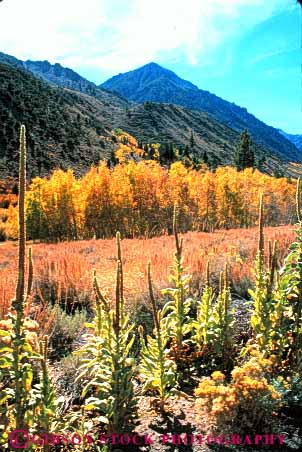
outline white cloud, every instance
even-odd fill
[[[108,74],[125,71],[153,60],[159,61],[170,56],[185,58],[190,65],[200,63],[202,55],[215,47],[231,34],[248,23],[259,20],[259,11],[264,20],[281,0],[268,0],[263,6],[263,0],[106,0],[88,0],[84,1],[64,0],[43,1],[39,0],[10,0],[0,5],[0,34],[1,50],[23,59],[47,59],[52,62],[58,61],[74,68],[96,68]]]
[[[4,52],[12,54],[21,58],[30,58],[55,60],[77,50],[79,53],[85,48],[85,44],[106,21],[106,14],[103,0],[89,0],[85,2],[70,0],[54,0],[50,1],[40,0],[10,0],[0,5],[0,37],[1,47]]]

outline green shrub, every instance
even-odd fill
[[[70,315],[65,312],[58,304],[54,307],[49,308],[50,315],[54,314],[52,330],[50,334],[50,357],[53,359],[61,358],[68,355],[75,349],[77,340],[79,340],[84,330],[84,325],[87,320],[87,315],[85,311],[75,311],[75,313]]]

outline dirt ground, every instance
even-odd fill
[[[135,428],[135,432],[141,436],[148,435],[146,443],[151,438],[153,443],[149,445],[124,449],[113,449],[117,452],[120,450],[130,450],[144,452],[148,451],[155,452],[170,452],[174,451],[185,452],[228,452],[232,451],[251,452],[259,452],[265,451],[269,452],[278,451],[286,452],[295,451],[302,451],[302,438],[301,431],[292,425],[285,424],[280,427],[280,434],[285,436],[282,446],[275,433],[274,438],[268,438],[267,441],[275,444],[261,445],[261,439],[259,439],[259,444],[238,445],[232,445],[232,434],[236,434],[236,432],[222,432],[223,444],[229,438],[229,445],[225,445],[219,444],[218,438],[216,445],[213,444],[214,438],[206,435],[207,427],[203,419],[199,418],[194,405],[194,398],[189,396],[188,398],[174,398],[170,400],[166,417],[157,415],[152,407],[152,398],[145,397],[140,399],[139,406],[139,425]],[[255,441],[255,434],[250,434],[249,437],[254,444]],[[266,442],[263,434],[262,442]]]

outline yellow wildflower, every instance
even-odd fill
[[[222,372],[218,371],[214,371],[216,372],[213,372],[211,376],[214,381],[223,381],[225,380],[225,376]]]

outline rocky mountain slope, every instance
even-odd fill
[[[302,150],[302,135],[296,134],[289,134],[281,130],[279,130],[279,132],[295,145],[301,152]]]
[[[122,129],[136,137],[142,143],[168,143],[181,148],[189,147],[192,133],[194,140],[193,154],[199,158],[206,152],[212,165],[223,164],[231,164],[235,148],[239,140],[239,133],[218,121],[206,113],[196,110],[190,110],[171,104],[147,102],[143,103],[129,102],[121,97],[96,88],[96,95],[89,91],[89,82],[77,77],[73,71],[56,72],[56,65],[44,64],[48,78],[52,74],[56,74],[51,83],[42,80],[41,73],[33,73],[18,60],[2,54],[2,59],[7,62],[0,64],[0,179],[8,173],[16,174],[17,170],[18,135],[20,124],[25,122],[28,132],[29,165],[28,172],[30,177],[48,174],[54,168],[72,168],[78,173],[82,173],[92,164],[96,163],[101,159],[108,160],[112,151],[117,146],[115,136],[112,131],[116,128]],[[265,168],[267,172],[284,171],[288,158],[279,156],[259,145],[255,145],[255,152],[258,162],[264,155],[266,160]],[[73,90],[59,87],[59,78],[61,85],[72,86]],[[72,85],[73,78],[76,84]],[[190,86],[189,82],[183,85]]]
[[[89,81],[71,69],[64,67],[57,63],[55,64],[51,64],[47,61],[33,61],[29,60],[25,61],[20,60],[14,57],[0,52],[0,62],[5,63],[17,68],[29,71],[39,78],[40,78],[54,85],[82,92],[82,93],[87,94],[111,105],[122,107],[128,104],[127,100],[118,94],[113,94],[104,89],[97,87],[94,83]]]
[[[246,109],[224,100],[209,92],[200,89],[196,86],[182,79],[172,72],[154,63],[150,63],[138,69],[122,74],[113,77],[101,85],[104,88],[120,94],[130,100],[141,103],[146,101],[170,103],[176,104],[189,109],[207,112],[220,122],[228,126],[237,131],[241,131],[246,128],[251,134],[255,142],[278,155],[283,159],[290,161],[300,161],[301,157],[295,145],[278,132],[278,130],[265,124],[249,113]]]
[[[27,128],[29,155],[28,173],[30,177],[40,174],[45,174],[55,167],[67,168],[72,166],[79,172],[108,155],[115,144],[112,140],[110,122],[115,106],[102,104],[102,108],[94,104],[98,101],[89,96],[64,89],[57,88],[35,77],[27,72],[5,64],[0,64],[0,176],[9,172],[15,175],[17,170],[18,150],[18,137],[20,124],[24,123]]]

